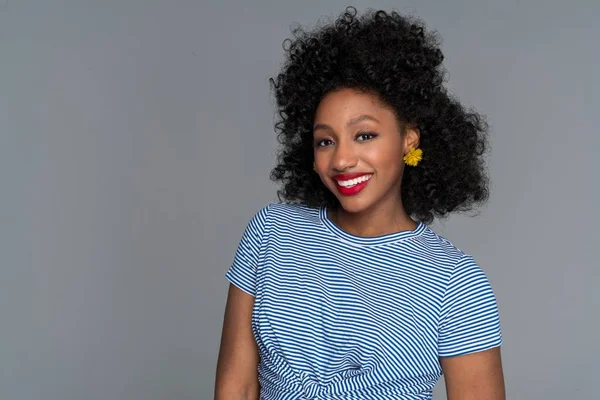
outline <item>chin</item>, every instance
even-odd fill
[[[367,199],[361,199],[357,197],[347,197],[339,198],[338,199],[340,206],[345,212],[352,213],[358,213],[367,209],[368,209],[371,204]]]

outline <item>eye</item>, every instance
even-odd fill
[[[369,132],[363,132],[358,134],[357,133],[356,139],[359,141],[367,141],[372,139],[378,136],[377,134]]]
[[[325,147],[331,144],[332,142],[332,140],[328,139],[324,139],[315,142],[315,147]]]

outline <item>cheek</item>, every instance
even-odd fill
[[[369,149],[364,154],[365,160],[375,168],[378,170],[392,172],[402,169],[403,164],[402,151],[397,145],[384,145]]]

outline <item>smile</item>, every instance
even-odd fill
[[[362,191],[367,185],[373,174],[367,174],[351,179],[347,179],[343,180],[339,179],[335,179],[337,189],[342,195],[347,196],[355,195]]]
[[[339,180],[336,181],[338,185],[343,187],[345,188],[349,188],[355,186],[360,183],[367,181],[371,178],[372,175],[365,175],[354,179],[346,180],[345,181]]]

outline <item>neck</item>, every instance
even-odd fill
[[[409,230],[414,230],[418,224],[406,213],[401,202],[388,205],[378,205],[359,212],[349,212],[340,207],[330,211],[329,218],[339,227],[343,230],[354,235],[366,237],[373,236],[379,236]]]

